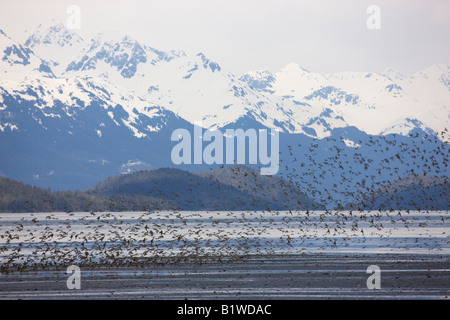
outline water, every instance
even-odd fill
[[[183,212],[164,211],[160,212],[119,212],[93,213],[85,212],[63,213],[0,213],[0,261],[3,266],[51,265],[73,263],[100,264],[117,264],[157,257],[183,258],[188,257],[221,257],[315,253],[349,253],[362,254],[366,253],[450,254],[450,227],[448,211],[420,212],[416,211],[386,212],[356,212],[342,211],[334,212],[316,211],[312,212],[296,211],[264,212],[230,211],[206,212]]]

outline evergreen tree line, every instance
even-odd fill
[[[101,195],[90,192],[80,191],[53,191],[29,185],[6,178],[0,177],[0,212],[45,212],[62,211],[66,212],[79,211],[142,211],[170,209],[174,209],[174,205],[171,202],[148,196],[138,195]]]

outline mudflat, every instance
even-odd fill
[[[286,300],[297,299],[448,299],[450,295],[450,256],[445,254],[325,254],[277,255],[255,255],[215,259],[210,256],[204,259],[200,256],[191,261],[176,262],[162,259],[157,263],[142,263],[135,267],[80,267],[80,289],[68,289],[67,281],[70,276],[67,272],[67,266],[18,271],[11,270],[0,274],[0,299],[177,299],[203,299],[207,300],[232,299]],[[367,282],[372,273],[368,273],[368,267],[374,265],[380,267],[380,289],[368,289]]]

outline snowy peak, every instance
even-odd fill
[[[322,75],[310,72],[295,63],[290,63],[279,72],[275,74],[275,83],[272,85],[276,93],[281,96],[293,96],[300,99],[324,87],[331,86],[333,85]]]
[[[67,29],[63,24],[58,24],[47,27],[40,25],[34,33],[28,37],[24,45],[31,48],[36,55],[48,62],[57,76],[61,76],[70,61],[80,54],[81,50],[85,47],[86,43],[77,33]]]
[[[0,79],[20,79],[29,76],[37,76],[54,77],[52,70],[46,62],[36,57],[31,49],[23,46],[6,35],[6,33],[2,31],[0,34]]]
[[[444,64],[436,64],[428,67],[423,70],[417,72],[412,76],[415,77],[421,77],[419,76],[429,79],[438,79],[443,76],[448,76],[450,73],[450,65]]]
[[[135,40],[128,36],[121,36],[120,34],[112,33],[102,33],[90,42],[88,48],[83,51],[80,58],[70,63],[65,71],[77,71],[96,70],[99,66],[99,64],[104,63],[110,66],[119,72],[125,78],[130,78],[134,76],[136,72],[138,64],[147,62],[147,54],[144,48]]]
[[[276,97],[281,97],[283,101],[282,106],[284,110],[292,115],[292,124],[299,123],[301,127],[293,132],[304,132],[310,136],[324,137],[334,128],[345,126],[354,126],[361,130],[371,134],[380,134],[397,133],[405,135],[417,128],[426,132],[440,132],[449,126],[450,75],[448,65],[434,65],[411,76],[406,76],[393,69],[387,69],[383,74],[360,72],[343,72],[323,75],[311,72],[292,62],[275,74],[263,71],[252,71],[239,78],[248,84],[251,89],[262,92],[269,96],[272,100]],[[331,119],[323,115],[330,114],[325,110],[332,110],[335,116]],[[292,106],[292,102],[299,107]]]
[[[35,33],[28,37],[24,45],[33,49],[34,48],[41,45],[55,45],[61,47],[69,46],[73,47],[78,44],[84,44],[84,40],[76,33],[68,30],[62,23],[46,28],[44,28],[41,24],[38,28]]]
[[[423,70],[418,72],[413,75],[414,78],[419,78],[425,79],[431,81],[436,81],[442,84],[450,90],[450,65],[442,64],[436,64],[438,65],[433,65]]]
[[[305,74],[310,73],[310,72],[296,63],[290,63],[287,65],[282,69],[281,68],[281,73],[290,73],[298,75],[299,74]]]
[[[405,136],[409,134],[415,129],[420,129],[428,134],[433,135],[434,133],[432,129],[428,127],[421,121],[414,119],[406,118],[405,118],[394,121],[397,123],[381,132],[382,136],[383,135],[394,133],[398,134],[405,135]]]

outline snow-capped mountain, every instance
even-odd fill
[[[5,32],[0,29],[0,79],[22,79],[32,77],[55,77],[47,62],[36,56],[30,48],[24,46],[10,38]]]
[[[138,138],[149,137],[149,134],[160,131],[166,124],[165,119],[170,115],[176,117],[173,113],[135,95],[131,95],[124,89],[98,79],[94,81],[90,78],[71,78],[67,79],[61,78],[37,78],[26,81],[0,81],[1,105],[5,108],[9,107],[6,103],[5,99],[13,99],[19,103],[25,102],[31,104],[38,113],[34,119],[41,124],[44,117],[49,118],[74,117],[80,110],[84,110],[93,104],[97,104],[116,126],[123,126],[129,129],[133,136]],[[18,122],[24,119],[20,117],[11,117],[10,125],[19,128]],[[101,137],[104,124],[98,123],[93,129]],[[71,133],[68,127],[67,132]]]
[[[55,74],[55,75],[60,76],[65,72],[67,65],[77,57],[86,45],[85,41],[75,32],[69,30],[62,24],[55,24],[57,25],[47,26],[39,25],[36,31],[28,37],[24,44],[24,45],[32,50],[39,57],[47,61]]]
[[[3,174],[28,183],[60,189],[69,188],[84,188],[108,176],[141,169],[154,169],[166,165],[170,157],[170,136],[175,128],[191,128],[191,124],[180,118],[170,111],[136,96],[121,88],[97,79],[83,78],[36,78],[25,81],[0,81],[0,148],[2,152],[0,167]]]
[[[284,131],[292,131],[300,128],[293,117],[289,115],[291,102],[282,108],[284,98],[266,96],[254,91],[244,82],[238,79],[234,75],[223,70],[219,64],[209,59],[202,52],[190,57],[182,51],[175,51],[163,52],[142,44],[128,36],[117,33],[103,33],[94,38],[77,58],[67,66],[65,76],[71,77],[88,76],[95,78],[101,78],[113,83],[118,84],[138,95],[155,102],[176,113],[183,118],[191,122],[201,122],[205,128],[219,128],[236,121],[245,116],[250,117],[267,126],[276,127]]]
[[[65,78],[86,77],[103,80],[123,88],[132,94],[170,110],[191,123],[201,122],[202,126],[209,129],[220,128],[246,118],[255,120],[265,126],[292,133],[303,133],[313,137],[321,138],[329,136],[332,129],[351,125],[371,134],[401,133],[406,135],[416,126],[429,132],[440,132],[448,127],[450,94],[449,85],[449,66],[434,66],[408,77],[389,69],[383,74],[348,72],[325,75],[309,72],[293,62],[275,74],[265,71],[252,71],[240,77],[235,76],[201,53],[189,55],[182,51],[160,51],[119,32],[105,32],[86,42],[74,32],[67,30],[62,24],[47,28],[41,27],[24,42],[43,59],[47,60],[56,74]]]
[[[253,89],[274,95],[289,98],[298,103],[306,102],[310,108],[305,118],[297,117],[298,122],[310,127],[312,118],[324,119],[324,107],[336,115],[335,120],[327,122],[332,129],[349,125],[354,126],[370,134],[381,134],[392,133],[407,134],[414,128],[420,128],[430,133],[437,133],[449,127],[449,110],[450,94],[449,85],[450,69],[449,65],[434,65],[411,76],[405,76],[389,68],[383,75],[373,73],[347,72],[323,75],[312,73],[293,63],[274,74],[266,71],[250,72],[240,78],[249,84]],[[330,130],[320,132],[316,131],[318,137],[328,136]]]
[[[178,128],[193,129],[193,123],[201,122],[201,126],[208,129],[240,127],[249,128],[274,128],[280,131],[280,173],[308,186],[304,191],[311,199],[325,203],[335,200],[354,201],[362,185],[366,188],[411,174],[411,170],[449,177],[447,163],[443,156],[448,148],[448,133],[440,134],[445,128],[449,128],[450,68],[446,65],[434,65],[409,77],[389,68],[384,74],[349,72],[322,75],[308,71],[293,63],[276,73],[265,71],[252,71],[239,77],[223,69],[220,64],[200,53],[191,55],[181,51],[160,51],[121,33],[105,32],[88,41],[61,25],[39,28],[22,45],[0,32],[0,175],[45,187],[59,188],[86,188],[109,176],[136,170],[174,166],[170,158],[172,131]],[[187,170],[207,169],[185,166]],[[414,152],[413,158],[406,152]]]

